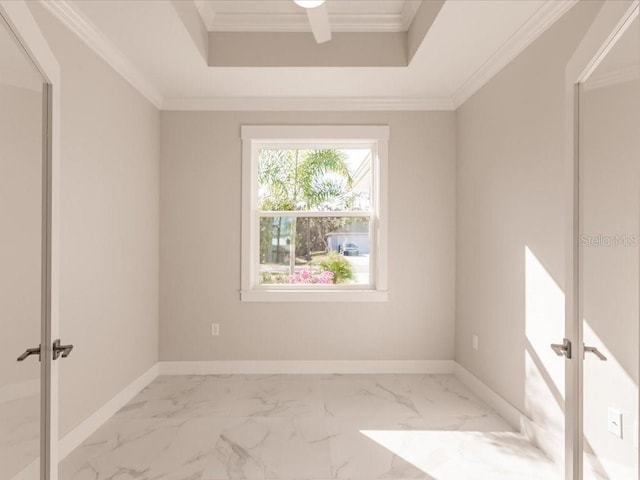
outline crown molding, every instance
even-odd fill
[[[583,83],[584,90],[588,91],[596,89],[610,86],[630,81],[636,80],[640,78],[640,66],[636,65],[632,65],[624,67],[612,71],[600,74],[596,70],[596,73],[589,77],[587,81]]]
[[[286,98],[266,97],[175,97],[166,99],[162,105],[162,110],[187,111],[454,111],[455,107],[452,100],[448,98],[365,98],[323,97],[290,97]]]
[[[163,96],[156,88],[116,46],[94,25],[67,0],[41,0],[41,4],[47,9],[86,44],[149,101],[158,108],[162,106]]]
[[[453,95],[453,102],[456,109],[460,106],[481,88],[541,35],[545,31],[575,5],[580,0],[547,0],[489,59],[470,77],[464,83]]]

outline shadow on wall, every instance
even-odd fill
[[[560,467],[564,461],[565,362],[560,360],[548,346],[564,336],[564,293],[527,245],[524,250],[525,276],[525,323],[526,327],[525,362],[525,412],[530,421],[525,427],[527,433],[553,460]],[[590,358],[585,360],[585,416],[585,435],[584,439],[585,461],[590,466],[584,470],[595,479],[612,479],[635,478],[637,450],[629,448],[632,444],[634,423],[630,421],[623,439],[615,438],[601,428],[589,429],[590,424],[606,424],[607,406],[625,405],[626,418],[636,418],[638,383],[617,357],[629,349],[616,347],[616,342],[602,340],[585,319],[583,326],[585,339],[600,349],[608,358],[607,362],[600,362]],[[610,454],[616,442],[625,442],[617,445],[616,453],[627,451],[627,456]],[[598,387],[594,391],[594,382],[598,382]],[[596,404],[599,408],[587,408]]]

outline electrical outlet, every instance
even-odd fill
[[[211,335],[214,336],[219,336],[220,332],[219,324],[215,323],[212,323],[211,326]]]
[[[478,343],[479,345],[478,339],[478,335],[474,334],[472,336],[472,346],[474,350],[478,350]]]
[[[622,413],[616,409],[610,408],[608,410],[608,431],[613,435],[618,437],[622,439]]]

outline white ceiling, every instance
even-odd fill
[[[209,67],[198,50],[171,2],[163,0],[90,1],[59,0],[40,3],[51,10],[159,107],[170,109],[453,109],[463,102],[571,7],[576,0],[538,0],[516,1],[494,0],[447,0],[408,67]],[[330,0],[328,9],[353,16],[362,5],[362,14],[371,14],[365,8],[379,8],[382,16],[401,15],[407,8],[404,1],[364,1]],[[274,4],[287,11],[295,11],[295,5],[287,1],[236,1],[205,2],[229,15],[240,3],[247,10]],[[374,23],[369,16],[360,26]],[[215,27],[215,16],[207,28]]]

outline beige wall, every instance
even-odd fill
[[[303,113],[163,112],[161,118],[161,316],[160,355],[162,360],[354,360],[454,359],[455,132],[454,113]],[[346,304],[342,303],[240,303],[241,149],[240,126],[244,124],[386,124],[390,125],[389,180],[389,303]],[[220,337],[209,336],[211,322],[220,323]]]
[[[60,243],[61,247],[60,296],[60,334],[63,341],[76,345],[73,354],[60,365],[60,434],[64,435],[155,363],[158,358],[158,342],[159,116],[158,111],[76,37],[38,4],[31,3],[33,13],[61,66],[61,174]]]
[[[585,92],[581,105],[583,132],[581,171],[584,243],[582,267],[584,299],[585,344],[595,346],[609,358],[603,363],[592,355],[586,356],[584,370],[584,406],[585,428],[587,479],[615,478],[621,480],[638,478],[637,462],[638,452],[634,445],[634,432],[637,428],[638,396],[638,326],[639,311],[638,298],[640,274],[639,267],[640,203],[640,81],[635,80]],[[607,430],[607,408],[615,408],[623,414],[623,439],[612,436]],[[619,244],[608,243],[607,238],[621,239]]]
[[[564,279],[566,172],[564,156],[564,84],[565,66],[600,6],[601,2],[580,2],[457,111],[458,145],[457,186],[456,356],[457,361],[533,420],[533,435],[539,437],[544,448],[557,459],[563,450],[563,421],[564,363],[550,351],[549,344],[560,341],[564,335],[564,300],[562,290]],[[472,349],[472,334],[479,335],[479,350]]]

